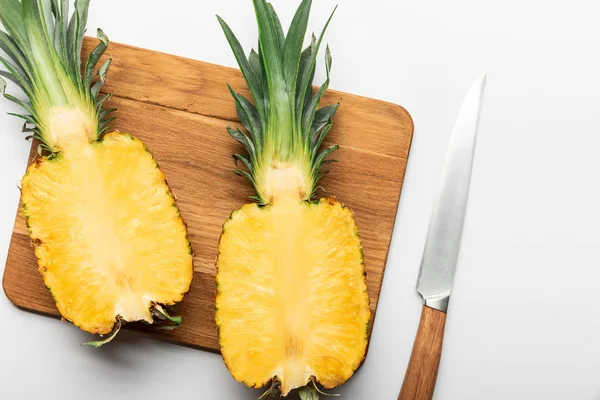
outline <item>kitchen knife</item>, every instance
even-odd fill
[[[470,184],[473,157],[486,79],[484,74],[474,82],[465,99],[456,122],[447,153],[441,179],[441,185],[431,218],[417,283],[417,290],[424,299],[424,305],[410,360],[398,400],[430,400],[433,396],[441,355],[447,308],[452,289],[452,284],[458,257]]]

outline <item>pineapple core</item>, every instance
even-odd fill
[[[74,148],[82,148],[95,138],[97,122],[85,114],[78,108],[66,107],[52,107],[49,111],[47,120],[48,122],[48,134],[55,148],[59,149]]]
[[[272,202],[276,201],[281,198],[289,197],[295,199],[305,199],[307,192],[307,183],[305,177],[305,173],[297,165],[289,163],[274,162],[271,167],[267,170],[264,187],[265,196]]]
[[[360,365],[365,353],[367,342],[367,327],[370,315],[361,246],[353,216],[350,210],[334,199],[323,199],[317,203],[310,203],[285,195],[264,208],[251,203],[236,211],[226,223],[219,247],[218,269],[217,324],[220,330],[220,343],[225,362],[236,379],[251,386],[261,387],[274,378],[280,381],[282,394],[286,395],[292,390],[307,385],[313,378],[327,388],[333,388],[346,381]]]

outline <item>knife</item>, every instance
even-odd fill
[[[441,355],[448,302],[452,291],[452,285],[459,252],[470,184],[473,158],[486,80],[486,75],[482,75],[472,85],[463,103],[453,131],[441,177],[441,186],[432,213],[416,288],[424,300],[424,305],[411,356],[398,400],[428,400],[433,397]]]

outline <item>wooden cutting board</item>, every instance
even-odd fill
[[[177,309],[185,320],[181,328],[168,332],[128,325],[159,339],[212,351],[219,351],[217,332],[214,320],[215,278],[215,260],[221,227],[232,211],[244,204],[253,193],[249,183],[231,172],[234,168],[232,155],[243,150],[226,132],[227,125],[239,125],[233,101],[224,83],[229,82],[234,88],[249,97],[245,82],[238,70],[113,43],[106,54],[113,59],[105,91],[115,93],[110,105],[118,108],[115,129],[130,133],[144,141],[157,160],[178,200],[182,215],[188,225],[190,239],[195,252],[195,272],[191,291]],[[413,123],[406,110],[397,105],[344,93],[330,91],[324,96],[323,105],[342,101],[327,143],[340,143],[341,149],[334,155],[340,162],[331,166],[331,172],[320,182],[326,191],[319,191],[319,197],[334,195],[354,211],[363,242],[369,295],[374,319],[413,133]],[[57,309],[39,274],[24,218],[18,210],[4,274],[3,285],[7,297],[17,306],[26,310],[58,317]],[[97,43],[96,39],[86,38],[83,53],[88,54]],[[335,83],[335,68],[331,75]]]

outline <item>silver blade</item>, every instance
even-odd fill
[[[417,290],[423,297],[427,306],[446,312],[459,252],[470,183],[473,157],[486,79],[484,74],[475,81],[465,99],[459,114],[451,139],[442,174],[440,191],[434,207],[428,232],[417,285]]]

